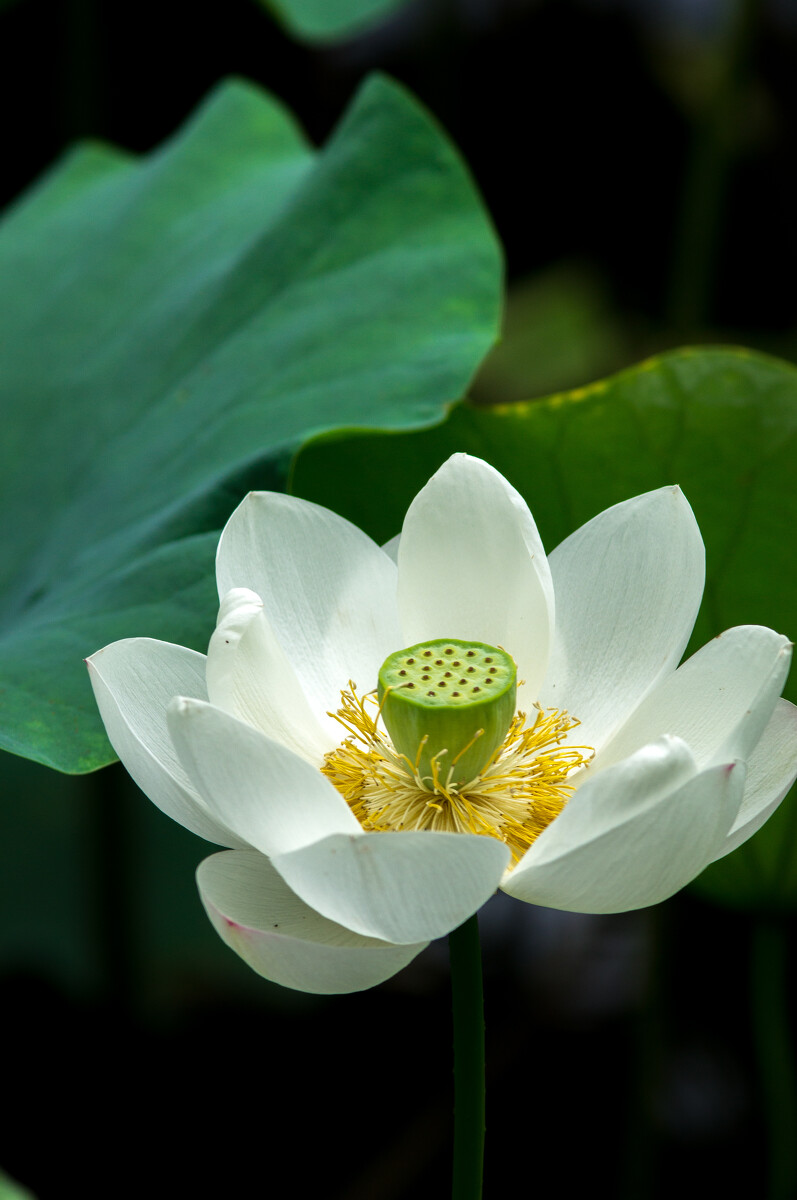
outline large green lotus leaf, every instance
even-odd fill
[[[262,0],[288,28],[297,37],[321,41],[342,38],[355,34],[405,4],[408,0]]]
[[[0,229],[0,393],[4,432],[0,447],[0,500],[5,519],[0,575],[0,746],[68,772],[88,771],[112,759],[80,660],[110,639],[131,635],[165,637],[203,648],[213,621],[212,538],[192,536],[218,528],[236,498],[229,483],[246,475],[269,487],[290,455],[309,435],[341,424],[402,428],[439,421],[445,404],[460,396],[495,335],[500,301],[500,253],[486,214],[456,153],[416,103],[396,86],[378,77],[365,85],[325,149],[316,154],[278,103],[249,85],[233,82],[220,87],[174,140],[140,160],[97,145],[76,150],[8,214]]]
[[[680,483],[694,509],[706,543],[708,578],[703,605],[689,651],[736,623],[761,623],[793,636],[797,633],[797,559],[794,552],[797,505],[794,465],[797,448],[797,371],[787,364],[742,350],[685,350],[667,354],[594,385],[533,402],[488,409],[459,404],[438,428],[407,435],[328,437],[306,445],[296,459],[292,490],[336,509],[383,541],[397,532],[410,499],[449,454],[460,450],[484,457],[505,474],[530,503],[546,545],[551,548],[597,512],[629,496],[670,483]],[[712,898],[746,905],[773,906],[797,903],[797,804],[793,793],[776,815],[750,842],[703,874],[697,886]],[[794,669],[785,695],[797,701],[797,673]]]

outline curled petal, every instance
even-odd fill
[[[795,758],[795,745],[797,741],[797,707],[785,700],[780,700],[747,763],[748,768],[747,779],[742,802],[736,819],[715,857],[722,857],[743,843],[761,827],[782,801],[797,777],[797,762]]]
[[[715,855],[740,806],[745,776],[744,763],[724,764],[697,774],[687,747],[679,740],[666,738],[598,774],[579,790],[562,813],[538,838],[515,869],[502,882],[503,890],[525,901],[564,910],[599,913],[617,912],[649,906],[669,897],[697,875]]]
[[[313,711],[321,717],[338,707],[341,690],[353,679],[364,692],[375,686],[378,670],[386,656],[401,645],[396,596],[396,566],[389,556],[360,530],[333,512],[307,501],[276,493],[250,493],[233,514],[223,532],[217,552],[217,581],[221,597],[234,588],[249,588],[261,597],[270,628],[286,653]]]
[[[246,844],[222,821],[211,814],[187,775],[178,757],[167,728],[166,709],[176,693],[205,698],[205,657],[184,647],[149,639],[138,638],[115,642],[94,654],[86,661],[100,712],[113,748],[136,783],[161,811],[200,837],[224,846],[239,847]]]
[[[256,728],[318,766],[326,752],[341,738],[338,725],[335,739],[326,735],[312,711],[291,664],[278,641],[264,612],[261,599],[248,589],[239,588],[227,593],[222,603],[216,628],[210,640],[207,659],[207,689],[210,702]]]
[[[425,943],[397,946],[372,938],[363,937],[319,915],[293,894],[265,857],[253,851],[227,851],[203,860],[197,871],[197,883],[205,910],[222,939],[257,973],[280,985],[311,993],[336,994],[353,992],[373,987],[401,970],[424,948]]]

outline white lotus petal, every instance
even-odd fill
[[[275,493],[252,493],[243,501],[225,526],[217,552],[217,581],[221,597],[234,588],[248,587],[261,597],[270,626],[291,663],[313,709],[334,737],[340,731],[326,713],[339,707],[340,691],[353,679],[363,692],[375,687],[378,670],[385,658],[401,645],[396,602],[396,566],[386,554],[360,530],[336,514],[307,501]]]
[[[473,639],[504,647],[516,661],[529,703],[534,702],[545,673],[553,630],[554,596],[549,567],[537,528],[523,498],[498,472],[481,460],[461,453],[451,457],[416,496],[406,514],[399,549],[399,604],[406,645],[438,637]]]
[[[594,768],[601,769],[633,753],[640,747],[665,733],[677,735],[687,741],[700,769],[714,762],[726,762],[748,757],[771,716],[785,681],[791,659],[791,645],[787,639],[769,629],[759,626],[741,626],[729,630],[711,641],[668,677],[647,697],[626,723],[596,757]]]
[[[704,582],[704,553],[702,540],[690,507],[679,488],[663,488],[617,505],[598,515],[563,542],[549,557],[557,603],[556,633],[541,703],[566,709],[582,722],[578,740],[597,749],[607,741],[665,673],[675,670],[688,640],[699,608]]]
[[[646,809],[693,777],[697,771],[697,765],[689,747],[683,739],[668,734],[637,750],[635,754],[603,771],[596,771],[592,765],[580,770],[576,778],[577,789],[558,817],[543,831],[510,874],[516,883],[534,861],[581,843],[624,821],[634,812]]]
[[[265,615],[260,597],[248,589],[239,588],[227,593],[222,603],[216,629],[210,640],[207,659],[207,679],[208,697],[211,703],[259,729],[317,766],[325,753],[341,740],[340,726],[335,739],[325,734],[310,707],[304,692],[288,659],[278,642]]]
[[[398,555],[401,538],[401,534],[399,533],[382,545],[382,550],[390,557],[393,562],[398,563]]]
[[[178,758],[167,728],[166,710],[173,697],[179,693],[205,698],[205,656],[183,647],[151,639],[138,638],[118,641],[97,652],[86,661],[99,710],[112,746],[134,781],[161,811],[197,835],[220,845],[238,847],[247,844],[211,814],[188,778]]]
[[[327,994],[370,987],[398,971],[429,942],[463,923],[498,887],[526,902],[585,912],[615,912],[652,905],[672,894],[762,825],[797,776],[797,710],[779,699],[792,650],[785,638],[756,625],[730,630],[676,670],[698,611],[704,580],[704,549],[691,509],[677,487],[658,490],[609,508],[566,540],[548,560],[526,503],[501,475],[479,459],[460,454],[449,459],[412,502],[400,533],[381,548],[341,517],[310,503],[276,493],[253,493],[237,508],[218,543],[217,578],[222,604],[207,660],[179,647],[144,641],[114,644],[91,658],[92,681],[111,740],[133,776],[162,809],[201,835],[246,850],[212,856],[196,874],[204,905],[218,933],[254,970],[286,986]],[[362,695],[375,687],[381,661],[401,647],[443,636],[502,645],[514,657],[526,686],[517,699],[525,711],[535,702],[568,712],[582,724],[572,742],[596,748],[593,761],[573,774],[575,794],[512,870],[508,847],[491,837],[405,829],[394,832],[364,831],[343,797],[320,771],[324,754],[346,736],[331,716],[350,680]]]
[[[502,882],[503,890],[527,902],[573,911],[613,912],[652,905],[674,893],[704,868],[733,820],[741,802],[745,772],[744,764],[724,764],[695,775],[693,761],[686,744],[675,738],[663,738],[626,760],[590,778]]]
[[[175,748],[189,776],[211,811],[251,846],[268,855],[290,851],[333,833],[356,833],[362,829],[342,796],[314,766],[240,720],[204,702],[178,698],[168,707],[168,723]]]
[[[210,919],[222,939],[257,973],[279,984],[302,991],[323,994],[347,993],[373,987],[402,969],[423,949],[426,943],[396,946],[376,939],[363,937],[319,915],[293,894],[265,857],[253,851],[224,852],[206,858],[197,869],[197,882],[202,902]]]
[[[715,857],[720,858],[742,844],[760,828],[783,800],[797,777],[797,759],[795,755],[797,740],[797,707],[785,700],[779,700],[770,720],[747,763],[748,770],[746,784],[739,812],[733,825]]]
[[[361,934],[404,945],[424,941],[447,934],[474,913],[496,889],[510,854],[504,844],[488,836],[420,831],[416,832],[364,833],[354,837],[335,835],[291,853],[276,856],[271,860],[290,888],[316,911]]]

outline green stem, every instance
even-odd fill
[[[751,967],[752,1015],[768,1141],[769,1175],[767,1200],[792,1200],[797,1193],[797,1084],[787,996],[788,940],[783,922],[761,918],[756,921],[753,931]]]
[[[482,973],[478,919],[476,913],[462,925],[449,934],[449,943],[452,995],[454,1047],[454,1146],[452,1200],[481,1200],[482,1190],[485,1125],[485,1034]]]

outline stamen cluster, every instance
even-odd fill
[[[536,838],[561,811],[574,791],[573,774],[590,761],[594,753],[589,747],[563,746],[566,735],[580,723],[563,711],[536,707],[536,718],[527,725],[525,713],[517,712],[503,741],[477,776],[465,782],[457,782],[443,752],[431,758],[431,775],[421,776],[419,766],[423,758],[424,740],[419,746],[414,761],[396,749],[379,727],[379,705],[375,692],[360,697],[352,681],[341,694],[341,707],[332,715],[350,734],[336,749],[327,754],[321,770],[346,800],[365,830],[374,831],[422,830],[479,834],[495,837],[507,844],[516,863]]]

